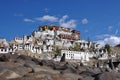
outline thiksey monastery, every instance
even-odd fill
[[[89,41],[81,40],[80,32],[79,31],[68,28],[61,27],[57,26],[50,26],[46,25],[44,26],[40,26],[38,29],[38,30],[31,32],[33,33],[29,36],[24,35],[23,37],[15,37],[14,40],[13,40],[8,43],[7,44],[6,39],[0,39],[0,53],[2,54],[9,53],[13,54],[17,52],[17,51],[21,51],[25,50],[30,52],[34,54],[39,54],[39,55],[48,53],[51,54],[55,52],[59,55],[60,58],[64,53],[65,55],[66,60],[80,60],[82,62],[89,61],[91,57],[92,58],[104,59],[108,59],[108,52],[104,48],[100,48],[99,44]],[[49,59],[53,59],[52,55]],[[60,59],[55,59],[58,60]]]

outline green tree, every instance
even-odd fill
[[[111,54],[111,49],[109,44],[106,44],[105,47],[106,51],[107,49],[108,54]]]
[[[109,61],[110,64],[112,69],[114,69],[114,67],[111,56],[111,49],[109,44],[107,44],[105,45],[105,49],[106,49],[108,53]]]
[[[79,43],[75,43],[73,50],[78,51],[79,51],[80,47],[78,44]]]
[[[88,48],[90,45],[90,41],[91,43],[89,35],[87,40],[88,42]]]
[[[90,42],[90,37],[88,35],[88,39],[87,40],[89,44]]]
[[[54,49],[54,51],[57,57],[59,55],[60,57],[61,53],[60,55],[60,50],[58,46],[57,45]]]
[[[95,46],[93,44],[89,47],[93,50],[95,49]]]

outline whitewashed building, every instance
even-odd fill
[[[89,61],[89,58],[92,57],[88,55],[90,54],[86,52],[75,51],[65,50],[61,50],[61,55],[65,54],[65,58],[69,60],[80,60],[82,62]]]
[[[0,47],[0,53],[10,53],[14,52],[13,53],[18,50],[27,50],[32,52],[33,53],[37,53],[39,54],[53,52],[54,48],[57,47],[61,48],[61,55],[65,54],[66,55],[65,58],[69,60],[80,60],[82,62],[88,61],[91,59],[89,58],[95,57],[101,59],[106,59],[108,57],[107,52],[107,50],[105,53],[105,50],[101,50],[100,52],[100,49],[99,44],[91,42],[85,41],[86,40],[81,40],[80,36],[80,32],[79,31],[68,28],[61,27],[55,26],[50,26],[44,25],[46,26],[40,26],[38,30],[33,32],[32,35],[28,36],[26,35],[21,38],[19,37],[15,37],[15,38],[13,42],[11,46],[10,44],[10,47],[6,48],[2,48],[0,45],[1,49]],[[79,51],[69,51],[72,50],[74,48],[76,43],[79,45],[80,50],[89,49],[87,48],[92,49],[96,50],[91,52],[87,51],[83,51],[85,52]],[[4,43],[7,41],[4,39],[0,39],[0,43]],[[62,50],[62,49],[66,49],[67,50]]]
[[[0,47],[0,53],[9,53],[9,49],[8,48]]]
[[[100,48],[99,44],[91,42],[90,42],[83,40],[74,41],[80,45],[80,48],[92,48],[93,47],[95,49],[100,49]]]
[[[65,58],[69,60],[81,60],[79,61],[83,62],[91,60],[89,59],[95,57],[101,60],[108,59],[108,53],[105,51],[104,50],[95,52],[89,52],[75,51],[65,50],[61,50],[61,55],[65,54]]]
[[[17,43],[22,44],[24,41],[24,39],[20,37],[15,37],[15,39],[14,39]]]
[[[9,46],[9,45],[5,38],[0,38],[0,47],[2,47]]]
[[[0,47],[0,54],[5,54],[9,53],[14,54],[15,53],[15,49],[11,48]]]
[[[31,43],[33,40],[33,36],[24,36],[23,39],[24,44],[29,43]]]

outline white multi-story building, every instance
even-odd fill
[[[18,50],[28,50],[32,52],[32,53],[36,53],[40,54],[45,53],[53,52],[53,51],[55,47],[56,46],[60,48],[61,48],[61,54],[62,56],[65,52],[66,58],[66,59],[71,60],[69,59],[76,60],[80,60],[81,62],[88,61],[89,61],[89,58],[95,57],[103,59],[101,58],[107,58],[107,50],[105,54],[105,50],[101,50],[100,52],[100,49],[99,44],[94,43],[89,41],[90,42],[83,40],[81,40],[80,37],[80,33],[79,31],[68,28],[66,28],[55,26],[49,26],[45,25],[47,26],[40,26],[38,30],[33,32],[32,35],[28,36],[26,36],[26,35],[21,38],[19,37],[15,37],[14,42],[9,48],[2,48],[1,46],[0,51],[0,53],[9,53],[14,52]],[[74,48],[76,43],[78,44],[80,49],[93,49],[97,51],[94,52],[93,50],[92,52],[86,51],[88,52],[84,51],[85,52],[79,51],[70,51],[72,47],[73,48]],[[0,40],[0,42],[4,43],[7,41],[3,39],[2,42],[0,38]],[[66,49],[67,50],[62,50],[62,49]]]

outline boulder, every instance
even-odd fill
[[[17,59],[14,60],[14,62],[20,64],[18,65],[25,66],[23,65],[27,63],[34,64],[36,63],[33,61],[32,62],[32,58],[28,56],[23,55],[19,55],[17,58]]]
[[[4,77],[5,76],[0,76],[0,80],[9,80]]]
[[[21,66],[11,69],[13,71],[21,76],[23,76],[33,71],[31,70],[33,69],[26,67]]]
[[[80,71],[79,72],[78,67],[72,66],[72,65],[67,67],[70,69],[71,69],[72,73],[74,73],[78,74]]]
[[[95,78],[95,80],[116,80],[116,76],[115,76],[114,72],[103,72],[105,73],[98,74]]]
[[[69,69],[62,70],[61,73],[62,74],[64,74],[73,73],[71,69],[67,68]]]
[[[25,61],[20,59],[16,59],[15,61],[14,59],[14,63],[18,64],[19,66],[23,66],[26,62]]]
[[[74,67],[80,72],[78,73],[80,73],[87,70],[87,68],[85,67],[79,66]]]
[[[32,60],[35,64],[40,65],[40,61],[37,59],[33,58]]]
[[[120,73],[118,72],[119,73],[115,73],[116,80],[120,80]]]
[[[17,58],[17,59],[21,59],[26,61],[27,59],[28,61],[32,60],[32,58],[28,56],[23,55],[19,55]]]
[[[1,54],[0,57],[0,61],[2,62],[6,62],[10,60],[10,53],[9,55],[5,54]]]
[[[66,70],[67,68],[67,66],[64,66],[54,65],[53,69],[56,70]]]
[[[93,67],[89,68],[87,68],[87,71],[91,72],[95,74],[101,73],[101,69]]]
[[[62,77],[65,77],[65,80],[77,80],[82,78],[83,77],[77,74],[71,73],[67,73],[62,75],[64,76]]]
[[[14,68],[20,66],[16,63],[12,62],[0,62],[0,70],[3,69],[9,69]]]
[[[0,73],[0,76],[4,77],[2,78],[11,79],[21,77],[20,75],[15,72],[11,70],[6,70],[8,69],[4,70]]]
[[[20,77],[22,78],[10,79],[13,80],[50,80],[46,78],[48,77],[37,78],[35,77]]]
[[[63,75],[57,74],[51,75],[52,79],[50,80],[67,80]]]
[[[52,67],[56,64],[56,62],[52,60],[41,60],[39,63],[39,65],[43,66],[47,66]]]
[[[79,72],[79,70],[72,66],[67,66],[65,70],[61,71],[61,72],[65,74],[66,73],[73,73],[78,74]]]
[[[32,70],[32,72],[37,72],[41,71],[41,69],[40,65],[35,65],[27,63],[23,66],[33,69]]]
[[[42,71],[41,72],[31,73],[30,73],[25,76],[20,78],[12,79],[13,80],[67,80],[62,76],[64,75],[57,74],[53,74]]]
[[[12,60],[17,59],[18,55],[16,54],[0,54],[0,61],[3,62],[14,61]]]
[[[80,80],[94,80],[94,77],[88,76],[86,77],[77,79]]]
[[[90,71],[84,71],[79,74],[84,77],[91,76],[91,77],[95,75],[96,74]]]

